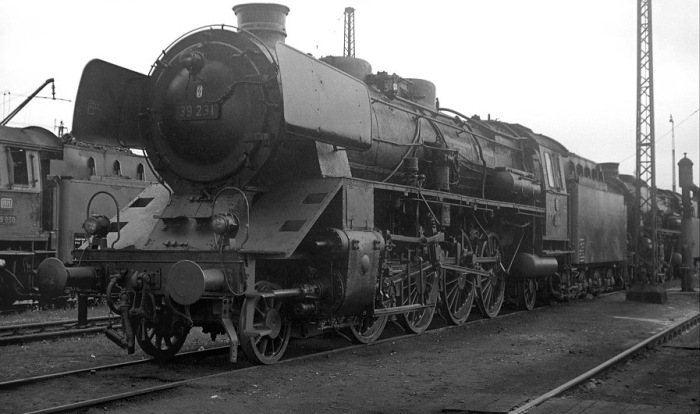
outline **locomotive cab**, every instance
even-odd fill
[[[0,306],[8,306],[18,299],[38,293],[32,276],[35,268],[43,259],[56,254],[56,237],[53,213],[53,190],[46,178],[50,159],[60,158],[62,154],[62,144],[56,136],[43,128],[31,127],[20,129],[0,126],[0,261]]]

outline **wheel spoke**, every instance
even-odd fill
[[[271,364],[276,362],[282,357],[291,336],[291,323],[286,314],[282,303],[277,297],[260,297],[249,298],[244,301],[241,316],[241,327],[245,326],[246,317],[253,317],[253,330],[258,331],[256,335],[251,336],[244,334],[240,335],[242,349],[252,362],[260,364]],[[255,287],[258,292],[268,292],[281,287],[265,281],[259,281]],[[251,315],[246,315],[247,301],[255,301]]]
[[[351,324],[349,330],[354,342],[366,344],[373,342],[380,337],[386,325],[389,316],[383,316],[381,317],[372,317],[356,318]]]
[[[486,263],[482,263],[482,269],[492,274],[488,277],[482,277],[480,285],[477,289],[477,301],[482,314],[486,317],[495,317],[498,313],[502,305],[505,291],[505,284],[503,267],[500,261],[501,257],[501,248],[499,239],[495,234],[489,233],[486,238],[481,243],[481,248],[477,249],[480,257],[491,257],[496,258],[496,262]]]

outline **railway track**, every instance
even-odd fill
[[[47,407],[36,404],[28,407],[24,406],[15,412],[49,413],[80,409],[124,400],[129,398],[151,394],[219,377],[226,377],[228,382],[237,375],[264,367],[250,365],[244,360],[232,367],[226,360],[226,346],[208,350],[208,354],[191,353],[195,358],[188,358],[186,353],[163,365],[152,360],[147,360],[109,366],[88,368],[82,370],[20,380],[0,384],[0,399],[11,401],[23,401],[24,396],[46,394],[41,390],[51,389],[52,382],[60,378],[61,389],[76,390],[80,395],[63,395],[54,399],[43,399],[40,403],[50,405]],[[368,345],[351,345],[337,336],[335,342],[324,338],[320,341],[326,345],[315,344],[305,349],[289,349],[288,357],[279,363],[284,364],[331,354],[353,352]],[[689,324],[698,323],[699,316],[695,315],[643,341],[614,358],[619,362],[639,351],[669,338],[686,328]],[[422,336],[436,334],[476,324],[489,323],[490,319],[474,319],[459,327],[447,326],[429,330]],[[368,346],[380,346],[387,343],[418,337],[412,334],[396,334],[378,341]],[[529,402],[532,406],[523,406],[523,413],[542,402],[564,390],[556,390],[543,396],[544,400],[534,399]],[[93,385],[87,387],[85,383],[110,384],[108,388],[98,389]],[[498,317],[497,320],[520,314],[519,310]],[[305,340],[294,344],[302,346],[312,340]],[[592,370],[588,375],[594,375],[598,371]],[[577,383],[586,380],[582,375]],[[131,365],[140,365],[137,371]]]
[[[683,332],[700,323],[700,313],[680,321],[664,330],[636,344],[586,372],[547,392],[510,411],[509,414],[522,414],[530,412],[537,407],[573,388],[593,378],[603,372],[625,361],[634,355],[644,350],[664,343],[677,336]]]
[[[78,320],[68,320],[0,326],[0,346],[5,345],[66,337],[102,332],[108,324],[110,317],[105,315],[104,317],[97,317],[88,319],[88,324],[84,326],[78,326]]]
[[[81,409],[154,393],[217,377],[229,376],[264,367],[250,364],[247,360],[243,360],[232,366],[226,361],[228,346],[178,354],[165,364],[153,359],[147,359],[94,367],[8,381],[0,383],[0,398],[22,400],[24,395],[40,395],[54,380],[60,380],[65,388],[66,381],[75,382],[74,386],[66,387],[83,393],[79,396],[60,395],[62,402],[51,402],[52,406],[44,408],[32,407],[20,412],[29,413],[54,413]],[[300,349],[288,349],[287,356],[277,364],[284,364],[344,352],[351,352],[357,349],[369,346],[375,346],[416,337],[415,334],[397,334],[397,328],[393,334],[367,345],[362,344],[358,345],[351,344],[339,335],[333,340],[321,339],[317,345],[304,349],[305,341],[299,341]],[[103,376],[100,380],[114,384],[109,395],[85,395],[84,381],[91,382],[99,376]],[[487,323],[491,319],[473,319],[460,326],[443,326],[426,331],[422,335],[429,335],[476,324]],[[517,310],[509,311],[504,309],[504,313],[495,319],[502,319],[525,312]],[[140,384],[137,389],[129,382],[121,386],[124,378],[137,378]],[[132,367],[139,364],[140,371],[135,373]],[[111,382],[108,378],[115,378]]]

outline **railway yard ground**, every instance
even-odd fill
[[[513,312],[492,320],[482,320],[475,309],[472,323],[452,329],[434,331],[404,339],[388,339],[372,345],[283,362],[276,365],[244,369],[191,382],[174,389],[93,407],[86,412],[124,412],[159,413],[163,412],[312,413],[488,413],[509,412],[593,368],[652,335],[700,312],[700,293],[681,293],[678,281],[667,283],[668,303],[662,305],[626,301],[624,292],[538,308],[530,312]],[[700,413],[700,336],[696,325],[684,334],[642,352],[528,411],[534,413]],[[141,350],[129,357],[100,334],[82,337],[6,346],[1,349],[0,379],[5,380],[145,358]],[[227,353],[223,351],[200,362],[131,367],[117,377],[98,372],[84,375],[82,385],[56,379],[36,386],[40,388],[23,392],[0,387],[3,412],[27,412],[42,409],[52,397],[83,386],[86,394],[100,391],[107,395],[119,383],[127,389],[140,387],[145,380],[163,383],[177,381],[182,373],[201,366],[204,375],[227,372]],[[334,348],[346,341],[335,335],[291,342],[287,357]],[[184,348],[191,350],[226,344],[220,337],[213,345],[204,335],[191,334]],[[383,338],[400,332],[396,326],[388,326]],[[443,325],[437,314],[432,326]]]

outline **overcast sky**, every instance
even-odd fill
[[[374,71],[385,71],[405,77],[428,79],[436,84],[440,104],[468,115],[477,114],[524,125],[559,141],[571,151],[598,162],[621,162],[621,173],[633,174],[635,161],[636,93],[636,0],[434,0],[427,2],[383,0],[292,0],[278,2],[291,8],[287,21],[287,44],[318,57],[343,54],[343,11],[348,5],[356,8],[356,56],[371,62]],[[86,1],[0,0],[0,54],[0,89],[3,93],[2,118],[48,78],[55,78],[56,98],[74,101],[83,67],[90,59],[99,58],[145,74],[161,51],[185,32],[210,24],[236,24],[232,1],[154,1],[112,0]],[[657,186],[671,188],[671,113],[675,121],[676,163],[686,151],[697,168],[700,164],[699,0],[654,0],[653,5],[653,35]],[[61,120],[71,129],[73,102],[35,99],[13,120],[9,126],[39,125],[52,130]],[[51,96],[49,86],[39,96]],[[696,167],[694,182],[700,181]]]

